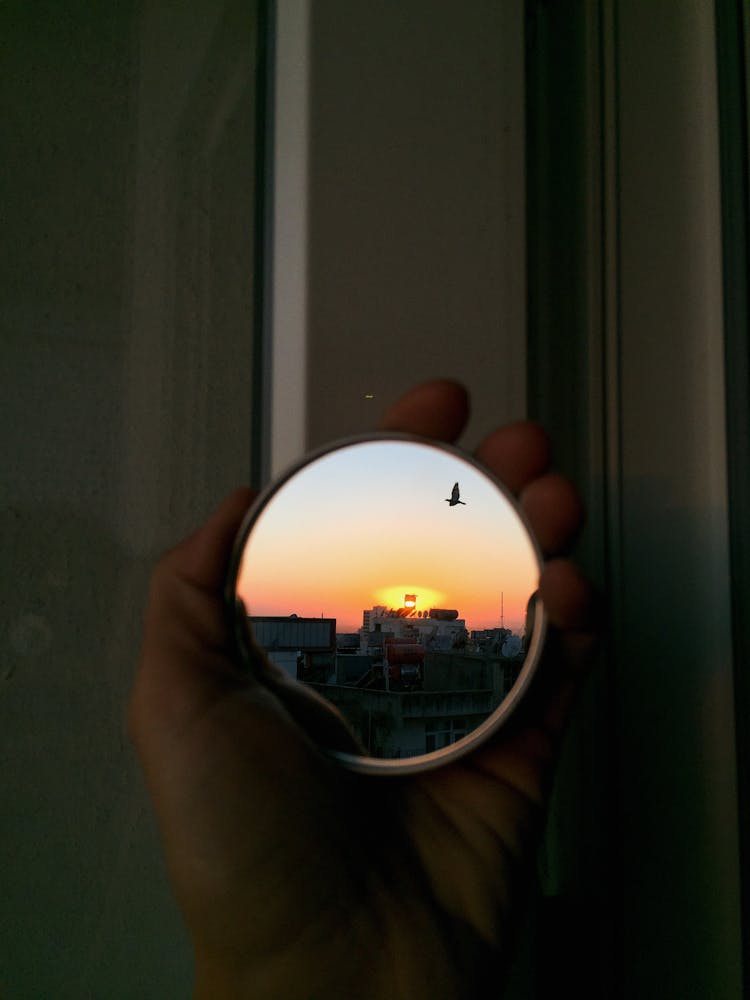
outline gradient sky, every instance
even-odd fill
[[[537,559],[524,527],[503,494],[476,467],[443,450],[411,442],[375,441],[339,449],[303,468],[276,493],[252,528],[239,572],[238,591],[250,614],[336,617],[338,631],[352,631],[362,625],[362,611],[380,603],[400,608],[404,593],[416,594],[418,611],[438,607],[457,609],[469,629],[499,627],[502,593],[505,625],[519,632],[523,627],[527,600],[538,584]],[[445,501],[457,480],[466,506],[451,507]]]

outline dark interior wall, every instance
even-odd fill
[[[2,301],[3,396],[7,425],[14,435],[12,478],[17,496],[21,487],[37,500],[46,495],[59,502],[86,493],[99,515],[105,513],[107,497],[102,481],[107,471],[108,441],[118,414],[105,398],[118,381],[123,357],[124,266],[132,227],[129,192],[133,179],[134,155],[131,111],[133,7],[125,3],[90,8],[88,4],[47,3],[2,5],[2,94],[3,152],[0,182],[4,232],[0,250]],[[89,475],[82,479],[83,468],[72,469],[82,451],[87,454]]]
[[[725,339],[722,293],[721,199],[714,4],[655,5],[648,0],[596,5],[572,2],[531,4],[528,102],[534,123],[529,170],[530,412],[555,429],[558,459],[582,487],[590,515],[579,556],[602,588],[608,611],[602,661],[588,685],[566,742],[541,862],[551,905],[539,923],[543,997],[570,989],[593,996],[739,997],[743,977],[728,530]]]
[[[180,923],[165,884],[156,835],[122,723],[134,665],[147,575],[156,554],[199,521],[224,492],[248,477],[252,295],[254,55],[254,4],[204,2],[184,11],[154,2],[93,4],[79,0],[10,2],[0,5],[2,157],[0,161],[0,393],[2,413],[0,693],[0,992],[13,1000],[53,997],[159,998],[189,994],[190,960]]]
[[[462,5],[459,13],[453,0],[411,0],[407,3],[369,4],[329,0],[312,4],[310,86],[308,423],[310,445],[371,427],[383,405],[420,380],[445,375],[462,380],[472,391],[474,410],[466,441],[472,445],[499,421],[521,417],[525,409],[525,310],[523,86],[523,3],[485,0]]]

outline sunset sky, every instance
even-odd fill
[[[527,600],[538,584],[538,569],[533,548],[515,512],[501,492],[470,463],[437,448],[409,442],[375,441],[340,449],[303,468],[276,493],[252,529],[239,572],[238,593],[251,615],[335,616],[338,632],[353,631],[362,625],[362,611],[379,604],[400,608],[405,593],[416,594],[418,611],[437,607],[457,609],[469,629],[499,627],[502,593],[505,625],[519,632],[523,627]],[[450,507],[446,501],[456,480],[467,506]]]

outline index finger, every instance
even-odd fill
[[[409,391],[387,410],[378,425],[379,430],[403,431],[450,443],[458,439],[468,419],[469,409],[468,393],[464,387],[457,382],[446,378],[423,383]]]

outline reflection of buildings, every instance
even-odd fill
[[[293,678],[313,681],[326,682],[330,679],[334,669],[336,642],[336,620],[332,618],[305,618],[292,615],[288,617],[248,617],[257,644],[264,649],[270,660]]]
[[[363,648],[379,648],[387,638],[404,639],[408,638],[430,650],[447,650],[465,645],[467,634],[464,619],[459,619],[457,610],[436,609],[420,612],[411,607],[406,607],[399,609],[387,609],[383,606],[377,606],[363,612],[363,625],[360,630],[361,644]]]
[[[372,756],[406,757],[419,755],[448,745],[475,729],[503,700],[515,682],[523,662],[521,640],[507,629],[480,630],[469,635],[456,610],[433,609],[422,614],[408,608],[389,610],[381,606],[363,612],[363,626],[358,633],[335,634],[335,619],[287,618],[250,618],[257,643],[290,675],[311,685],[340,709]]]
[[[522,637],[513,634],[511,630],[506,628],[495,628],[482,630],[472,630],[470,637],[470,643],[472,648],[478,651],[497,653],[507,658],[514,658],[522,652]]]
[[[315,688],[338,707],[350,723],[371,755],[379,757],[406,757],[419,755],[448,745],[475,729],[500,703],[510,690],[520,670],[521,662],[481,653],[452,650],[423,653],[419,682],[412,685],[394,677],[387,679],[383,676],[383,665],[374,664],[357,679],[342,684],[338,677],[335,684],[313,684]]]

